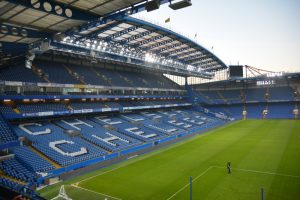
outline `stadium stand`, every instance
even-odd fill
[[[17,140],[17,138],[13,131],[9,125],[3,117],[1,113],[0,114],[0,144],[11,142]]]
[[[15,147],[12,151],[15,156],[16,159],[31,171],[34,172],[44,172],[52,170],[55,168],[52,164],[43,158],[38,155],[28,147],[24,146],[18,146],[20,147]]]
[[[85,67],[74,65],[67,65],[58,63],[41,61],[36,61],[32,64],[35,66],[36,74],[32,69],[28,69],[18,65],[0,69],[0,79],[10,81],[17,81],[28,82],[28,81],[37,83],[42,82],[47,82],[65,84],[86,84],[106,86],[129,87],[156,88],[161,88],[172,89],[180,87],[162,75],[152,73],[152,74],[139,73],[130,71],[111,70],[107,69],[99,68]]]
[[[234,79],[215,81],[217,72],[228,72],[228,67],[217,56],[193,40],[167,29],[136,18],[129,17],[128,9],[135,9],[134,13],[144,10],[146,1],[124,1],[118,0],[105,2],[108,6],[101,7],[101,14],[81,7],[87,1],[79,0],[66,4],[63,0],[59,3],[64,10],[72,8],[75,18],[69,17],[66,12],[58,17],[63,19],[47,28],[46,25],[57,21],[58,8],[45,13],[42,8],[37,12],[32,8],[28,8],[25,1],[20,1],[19,5],[3,0],[0,4],[8,6],[3,12],[10,11],[20,18],[42,21],[34,15],[44,13],[43,26],[36,24],[33,28],[31,23],[21,25],[5,17],[6,23],[1,24],[2,33],[7,27],[8,33],[15,29],[22,34],[6,38],[5,33],[0,38],[0,175],[0,186],[33,199],[39,199],[33,190],[42,185],[46,185],[73,174],[78,170],[108,163],[114,163],[140,153],[146,153],[163,145],[183,139],[188,135],[198,134],[235,120],[251,118],[262,119],[294,119],[300,116],[298,112],[300,82],[298,74],[284,74],[284,77],[271,78],[261,74],[257,77]],[[208,81],[202,84],[190,83],[194,79]],[[96,8],[99,2],[89,0],[88,4]],[[54,7],[55,0],[44,3],[44,7],[50,5]],[[22,50],[21,55],[10,51]],[[30,7],[34,7],[36,2],[32,0]],[[163,4],[172,1],[159,1]]]
[[[19,162],[15,159],[5,159],[7,160],[3,160],[0,164],[0,168],[4,173],[6,175],[14,178],[20,181],[25,182],[34,182],[35,178],[36,178],[35,174],[31,172],[26,168]]]

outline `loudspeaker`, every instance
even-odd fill
[[[174,10],[176,10],[187,7],[192,5],[191,0],[183,0],[178,2],[177,2],[169,5],[170,8]]]
[[[145,7],[148,13],[149,12],[157,9],[160,7],[160,3],[159,0],[154,0],[147,2],[145,6]]]

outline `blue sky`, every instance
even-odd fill
[[[197,41],[204,46],[208,48],[214,47],[213,50],[215,54],[227,64],[237,64],[237,63],[274,71],[296,71],[300,72],[300,0],[201,0],[192,0],[193,5],[187,8],[175,11],[169,8],[167,4],[162,5],[160,9],[149,13],[143,12],[137,15],[145,17],[150,20],[162,23],[169,17],[171,18],[171,23],[165,24],[175,30],[180,31],[193,37],[197,32]]]

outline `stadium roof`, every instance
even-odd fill
[[[152,62],[161,59],[177,63],[177,62],[194,69],[209,72],[221,69],[228,68],[225,64],[212,53],[194,41],[188,38],[168,29],[139,19],[133,18],[128,16],[145,10],[145,5],[148,1],[133,0],[47,0],[6,0],[0,2],[0,17],[1,21],[0,32],[0,39],[2,51],[2,57],[12,56],[26,50],[28,45],[47,38],[53,45],[57,47],[56,42],[67,42],[67,45],[88,44],[91,48],[91,43],[97,41],[97,44],[108,43],[107,49],[111,46],[111,50],[115,50],[119,53],[125,53],[119,51],[131,51],[143,56]],[[161,5],[170,1],[168,0],[160,0]]]

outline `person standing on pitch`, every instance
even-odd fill
[[[228,162],[227,165],[227,169],[229,175],[231,172],[231,162]]]

